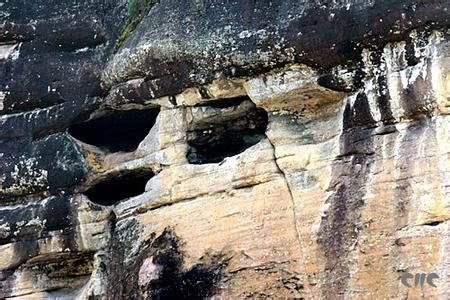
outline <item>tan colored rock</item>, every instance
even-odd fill
[[[246,81],[242,79],[241,80],[221,78],[214,81],[212,83],[200,88],[190,88],[186,90],[182,93],[176,96],[176,101],[178,105],[193,106],[197,104],[206,104],[211,101],[222,99],[226,99],[235,98],[239,97],[246,96],[246,92],[244,88],[243,83]]]
[[[275,111],[279,114],[300,113],[303,115],[317,115],[318,110],[324,112],[324,107],[331,103],[340,101],[344,94],[320,86],[317,82],[319,75],[317,71],[305,65],[294,65],[279,72],[249,80],[245,85],[247,93],[254,103],[269,112]]]

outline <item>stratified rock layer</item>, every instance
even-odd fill
[[[127,15],[127,1],[76,0],[62,1],[0,2],[0,298],[156,299],[251,298],[357,299],[446,299],[450,290],[450,232],[450,58],[448,1],[243,1],[138,1],[148,12],[132,32],[124,30],[139,19]],[[407,287],[399,281],[404,273],[437,273],[436,286]],[[115,45],[118,37],[126,42]]]

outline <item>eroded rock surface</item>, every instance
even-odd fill
[[[178,1],[112,1],[92,0],[62,1],[0,1],[0,298],[111,299],[295,298],[314,299],[446,299],[450,290],[450,222],[450,58],[448,1],[386,1],[382,0],[316,1]],[[437,285],[407,288],[399,281],[404,273],[438,273]],[[131,5],[139,5],[133,15]]]

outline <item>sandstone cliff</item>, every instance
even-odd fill
[[[0,1],[0,298],[35,299],[240,299],[244,298],[367,299],[447,299],[450,291],[450,56],[448,0],[259,0],[129,0],[6,0]],[[437,273],[436,288],[427,284],[409,287],[401,283],[402,274]]]

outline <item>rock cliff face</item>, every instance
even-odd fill
[[[117,1],[97,0],[4,0],[0,2],[0,298],[117,299],[214,299],[271,298],[338,299],[446,299],[450,290],[450,56],[448,0],[309,0],[295,1],[203,0]],[[433,273],[439,276],[434,283],[408,287],[401,283],[402,274]]]

